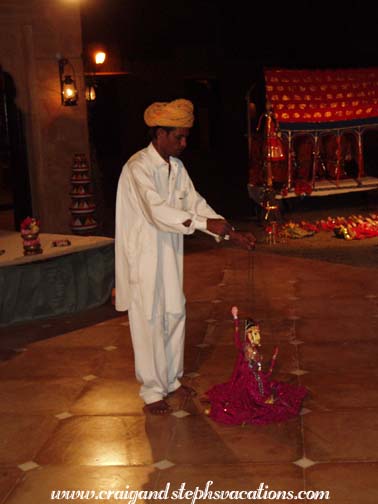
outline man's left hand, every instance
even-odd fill
[[[255,248],[256,240],[255,236],[252,233],[248,232],[242,232],[234,230],[233,229],[230,233],[229,238],[231,243],[235,244],[235,245],[248,250],[252,250]]]

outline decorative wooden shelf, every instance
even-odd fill
[[[70,209],[73,219],[71,223],[71,229],[75,232],[82,232],[98,228],[95,219],[91,215],[95,213],[96,206],[92,201],[88,202],[93,198],[93,193],[89,192],[90,188],[91,180],[89,173],[89,168],[84,154],[75,154],[73,163],[71,180],[72,188],[70,194],[72,201],[72,205]],[[77,205],[79,200],[81,202],[81,206]],[[86,220],[90,222],[90,224],[85,224]],[[79,188],[82,192],[77,192]],[[82,204],[86,204],[85,208]]]

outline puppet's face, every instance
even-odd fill
[[[260,345],[260,329],[258,325],[256,325],[249,327],[246,331],[246,339],[253,345],[261,346]]]

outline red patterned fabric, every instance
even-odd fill
[[[266,98],[273,104],[276,117],[280,123],[315,123],[348,121],[378,118],[378,68],[368,68],[364,69],[310,70],[265,69],[266,93]]]

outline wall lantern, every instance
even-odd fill
[[[106,53],[103,51],[97,51],[94,56],[95,62],[96,65],[100,65],[103,64],[106,58]]]
[[[85,97],[88,102],[94,102],[96,99],[96,91],[97,85],[96,74],[97,68],[105,62],[107,55],[103,50],[99,50],[94,53],[91,59],[91,64],[92,72],[87,80],[87,83],[85,93]]]
[[[77,105],[78,99],[78,93],[75,81],[70,74],[65,74],[65,68],[68,64],[70,66],[72,71],[72,75],[74,75],[74,70],[70,62],[65,58],[61,58],[58,60],[61,94],[61,101],[62,105],[67,106],[72,106]]]

